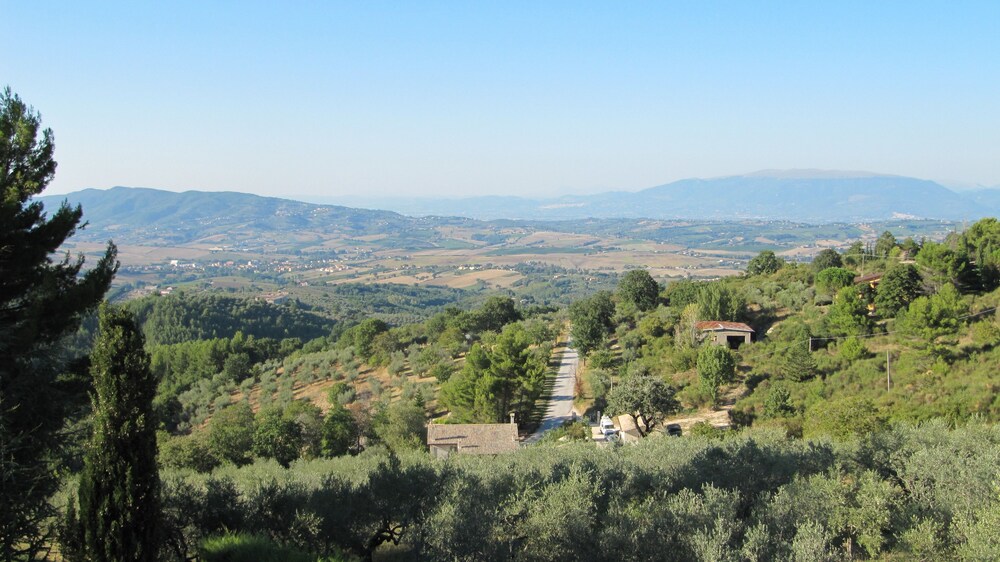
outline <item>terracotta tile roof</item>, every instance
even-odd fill
[[[503,424],[428,424],[427,442],[429,446],[457,445],[457,452],[467,454],[496,454],[518,450],[519,445],[517,424],[505,423]]]
[[[696,323],[695,327],[700,331],[737,331],[754,333],[755,331],[745,323],[724,321],[701,321]]]

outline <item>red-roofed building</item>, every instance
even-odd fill
[[[711,334],[712,342],[717,345],[725,345],[732,349],[736,349],[741,345],[745,343],[750,343],[753,335],[755,331],[745,323],[724,321],[702,321],[695,324],[696,329],[704,336]]]

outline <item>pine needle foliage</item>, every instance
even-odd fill
[[[0,560],[33,559],[40,555],[46,539],[44,529],[53,513],[49,498],[59,485],[53,460],[62,440],[59,431],[79,391],[61,377],[68,358],[60,342],[80,325],[81,318],[94,309],[106,293],[117,268],[116,249],[112,243],[93,269],[83,273],[83,257],[55,256],[61,245],[81,227],[82,209],[64,203],[50,215],[35,198],[55,176],[54,139],[51,129],[41,129],[41,116],[8,88],[0,90]]]

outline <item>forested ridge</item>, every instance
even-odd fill
[[[142,328],[148,344],[155,345],[175,344],[189,341],[216,338],[229,338],[240,332],[246,335],[276,339],[297,338],[306,341],[328,334],[333,327],[333,321],[323,315],[304,309],[294,301],[287,305],[275,305],[258,298],[229,296],[209,293],[199,293],[187,295],[153,296],[129,302],[126,307],[134,314]]]

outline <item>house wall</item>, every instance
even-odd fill
[[[743,343],[750,343],[750,335],[748,332],[724,331],[722,332],[712,332],[714,335],[712,341],[719,345],[726,345],[729,341],[729,336],[743,338]]]
[[[746,332],[736,331],[719,331],[717,332],[712,332],[713,336],[713,343],[717,345],[728,345],[728,339],[730,336],[742,338],[744,343],[750,344],[751,340],[751,334]]]
[[[457,451],[457,445],[453,444],[448,444],[446,445],[432,445],[429,447],[431,455],[436,459],[445,459]]]

